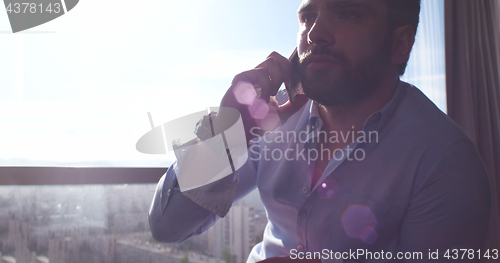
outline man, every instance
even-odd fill
[[[274,52],[258,67],[237,76],[221,102],[221,106],[237,109],[241,114],[250,143],[248,161],[233,175],[199,188],[181,192],[177,188],[175,175],[177,167],[172,167],[160,181],[150,212],[150,223],[153,236],[159,241],[178,242],[204,231],[227,212],[232,203],[257,187],[267,211],[269,221],[262,242],[256,245],[249,256],[248,262],[283,256],[321,260],[341,258],[345,261],[410,262],[440,261],[448,259],[463,259],[473,263],[479,259],[489,217],[489,184],[483,164],[474,147],[461,130],[416,88],[399,80],[405,69],[417,29],[420,4],[419,0],[303,0],[298,10],[300,27],[298,38],[299,71],[304,93],[279,108],[274,98],[281,84],[291,82],[292,62]],[[263,118],[255,118],[254,108],[239,101],[234,91],[246,82],[252,84],[260,95],[252,105],[262,100],[267,102],[268,114],[277,113],[283,124],[272,132],[263,133]],[[226,115],[222,112],[212,120],[216,123],[224,119]]]

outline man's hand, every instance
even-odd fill
[[[292,64],[288,59],[275,52],[269,55],[267,59],[255,68],[241,73],[234,77],[232,84],[221,101],[220,108],[227,107],[236,109],[240,112],[244,124],[247,141],[266,131],[272,130],[278,127],[303,106],[309,99],[303,94],[299,94],[293,104],[289,101],[280,107],[274,96],[276,95],[282,83],[289,83],[292,70]],[[217,118],[224,119],[225,114],[222,109]]]

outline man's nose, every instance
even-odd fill
[[[332,26],[329,22],[327,17],[323,16],[318,16],[310,29],[308,33],[308,37],[307,39],[309,44],[324,45],[330,45],[334,43],[335,39],[334,40],[334,35],[332,31]]]

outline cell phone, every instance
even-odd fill
[[[289,59],[292,64],[292,66],[290,82],[284,84],[287,91],[288,97],[291,103],[294,103],[297,95],[302,92],[302,85],[300,79],[299,63],[299,59],[297,49],[296,47],[295,49],[292,53]]]

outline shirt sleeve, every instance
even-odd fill
[[[418,171],[420,175],[416,177],[411,201],[401,226],[401,252],[421,252],[424,260],[415,258],[409,259],[403,262],[430,262],[447,260],[454,261],[479,262],[478,250],[482,248],[487,229],[490,210],[490,188],[488,178],[483,164],[475,147],[470,141],[465,140],[456,143],[442,152],[437,154],[435,161],[428,167],[424,167],[425,171]],[[467,251],[464,258],[463,251]],[[428,257],[432,254],[433,259]],[[433,258],[439,256],[438,260]]]
[[[249,158],[242,167],[235,172],[216,181],[193,189],[182,191],[177,187],[177,172],[179,168],[175,162],[162,177],[158,183],[148,216],[151,232],[155,239],[162,242],[180,242],[194,235],[200,234],[214,224],[217,219],[226,215],[233,203],[237,201],[256,188],[256,163]]]
[[[195,196],[202,195],[203,191],[199,189],[190,190],[188,195],[182,193],[178,187],[175,187],[177,183],[176,173],[177,165],[174,163],[162,177],[158,183],[149,213],[149,222],[152,235],[157,240],[163,242],[181,242],[194,235],[200,234],[210,227],[219,217],[217,214],[209,210],[210,206],[206,205],[203,207],[186,196]],[[213,196],[210,201],[215,208],[221,202],[229,206],[228,202],[233,200],[229,197],[222,200],[217,200],[218,196]],[[230,185],[226,182],[219,186],[219,189],[229,186],[229,190],[223,191],[226,196],[231,195],[234,183]],[[225,178],[233,179],[230,176]]]

